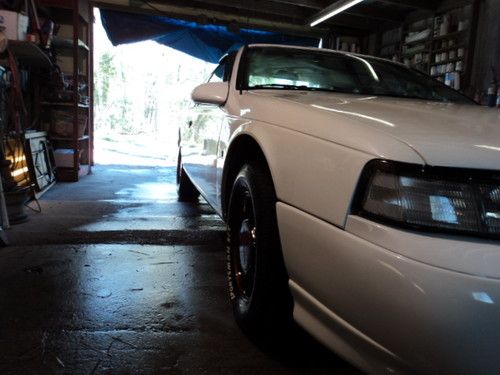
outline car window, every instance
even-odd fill
[[[209,82],[223,82],[225,68],[225,64],[221,64],[216,68],[210,77],[208,81]]]
[[[245,86],[249,89],[285,89],[318,90],[366,95],[389,96],[449,102],[456,102],[474,104],[471,100],[460,93],[425,75],[410,69],[400,64],[360,55],[335,53],[323,51],[305,50],[286,48],[264,47],[253,47],[248,50],[246,65]]]
[[[231,54],[222,59],[221,63],[217,67],[209,78],[208,82],[227,82],[230,80],[234,63],[235,58],[235,54]]]

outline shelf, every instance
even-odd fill
[[[461,83],[463,88],[470,88],[471,82],[470,72],[472,67],[469,61],[474,47],[474,38],[477,31],[477,23],[474,16],[477,12],[479,7],[478,1],[446,1],[446,8],[440,6],[435,11],[416,13],[405,20],[402,20],[399,46],[395,43],[387,43],[393,41],[397,33],[387,34],[382,31],[378,38],[380,45],[378,56],[385,58],[389,58],[394,55],[400,56],[402,61],[411,66],[416,67],[430,75],[431,71],[436,74],[432,77],[444,79],[445,73],[437,75],[437,71],[443,71],[452,66],[463,70],[460,74],[463,79]],[[421,59],[428,62],[421,62],[417,65],[412,62],[417,59]],[[442,27],[447,17],[449,27]],[[441,31],[449,31],[444,35],[439,35]],[[400,52],[391,49],[400,47]],[[447,58],[436,63],[436,59]],[[394,34],[394,38],[388,38]],[[387,45],[391,47],[383,48]]]
[[[432,66],[446,65],[450,63],[454,63],[460,61],[464,61],[464,58],[462,57],[459,58],[449,59],[445,61],[441,62],[434,62],[429,65]]]
[[[420,44],[419,46],[418,44],[414,47],[410,48],[406,48],[405,50],[404,46],[402,50],[403,55],[414,55],[418,53],[423,53],[430,52],[431,50],[430,45]]]
[[[47,54],[40,49],[37,44],[28,41],[8,40],[8,47],[13,53],[21,64],[44,69],[50,69],[53,65],[50,59]]]
[[[407,35],[404,37],[402,41],[403,45],[408,46],[412,46],[420,44],[427,44],[430,42],[432,34],[432,29],[427,25],[425,29],[419,29],[419,30],[415,32],[411,32],[410,30],[407,31]],[[425,27],[422,24],[421,27]],[[410,40],[407,39],[412,39]]]
[[[62,141],[69,142],[74,141],[74,139],[73,138],[69,138],[57,137],[49,136],[50,140],[55,141]],[[76,140],[78,141],[82,141],[90,139],[91,138],[87,135],[83,135],[85,136],[82,136],[77,139]]]
[[[52,47],[57,50],[65,50],[71,52],[72,52],[74,45],[73,40],[69,38],[54,37],[52,40]],[[83,50],[84,50],[89,53],[89,48],[83,41],[79,39],[78,42],[78,47]]]
[[[466,46],[462,43],[449,47],[441,48],[437,49],[433,49],[432,53],[437,53],[444,52],[456,49],[462,48],[466,48]]]
[[[431,42],[427,36],[426,38],[417,40],[415,41],[409,42],[405,42],[404,41],[403,46],[412,46],[420,44],[425,45]]]
[[[450,72],[442,73],[434,75],[429,75],[433,78],[443,77],[447,74],[452,73],[458,73],[462,76],[466,73],[462,71],[461,72],[453,71],[454,72]]]
[[[465,33],[469,30],[467,29],[465,30],[452,32],[442,36],[436,36],[431,39],[434,41],[439,40],[452,38],[460,36],[460,35]]]
[[[47,132],[43,131],[27,131],[24,133],[24,137],[26,140],[36,138],[43,137],[47,137]]]
[[[48,136],[53,145],[59,149],[66,149],[66,151],[56,153],[58,164],[66,167],[59,166],[56,171],[57,181],[77,182],[81,176],[89,174],[92,166],[88,162],[92,160],[92,106],[84,99],[92,98],[91,84],[92,58],[92,24],[90,23],[92,12],[89,0],[39,0],[39,4],[47,6],[48,16],[57,23],[64,26],[61,30],[61,34],[52,38],[51,47],[62,72],[66,72],[73,83],[69,89],[61,95],[46,98],[40,104],[53,126],[65,126],[59,132],[57,127],[53,128],[54,132]],[[85,88],[79,83],[84,81]]]
[[[57,106],[70,107],[74,107],[74,103],[70,102],[42,102],[41,105],[46,106]],[[84,109],[89,109],[90,107],[89,105],[81,104],[79,102],[78,106],[79,108]]]

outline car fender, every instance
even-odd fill
[[[230,126],[234,129],[229,142],[229,151],[232,145],[240,136],[249,136],[258,144],[266,160],[272,176],[278,200],[290,205],[337,226],[344,228],[351,202],[359,177],[364,166],[367,162],[380,156],[370,154],[286,128],[262,122],[240,118],[232,121]],[[421,159],[409,147],[406,157],[409,162],[422,163]]]

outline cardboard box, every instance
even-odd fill
[[[15,40],[26,40],[26,37],[28,28],[29,20],[27,16],[12,11],[4,10],[0,10],[0,29],[5,28],[4,33],[8,39]]]
[[[74,166],[74,155],[76,151],[72,149],[55,149],[54,152],[54,157],[55,163],[57,167],[66,168],[73,168]]]
[[[52,117],[51,132],[52,136],[56,137],[67,138],[72,138],[74,131],[74,124],[73,126],[74,117],[73,113],[66,110],[58,110],[52,109]],[[85,111],[79,111],[78,124],[78,133],[77,137],[80,138],[84,135],[87,127],[88,120],[88,116],[83,113]]]

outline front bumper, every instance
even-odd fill
[[[278,203],[277,208],[279,226],[285,261],[291,280],[290,284],[295,301],[294,315],[297,321],[327,346],[370,373],[397,372],[472,374],[498,373],[500,369],[500,357],[497,352],[500,341],[500,279],[479,277],[434,266],[408,258],[336,227],[283,203]],[[476,248],[483,245],[472,243]]]

